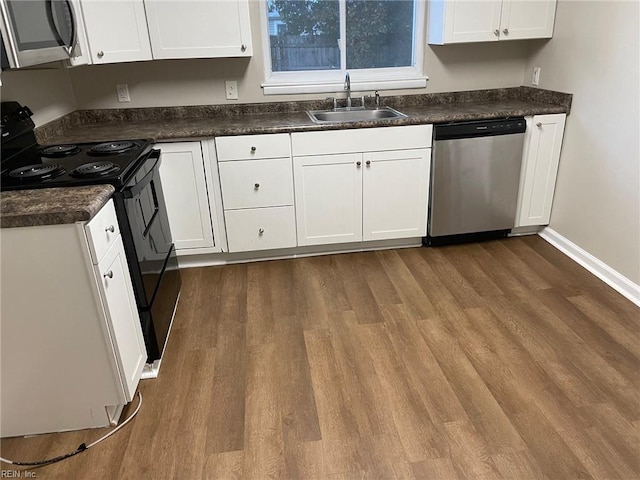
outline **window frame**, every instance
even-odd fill
[[[346,53],[345,49],[341,49],[341,70],[313,70],[290,72],[272,72],[269,31],[268,27],[267,0],[259,0],[261,15],[263,53],[265,76],[265,81],[261,84],[264,95],[291,94],[329,93],[343,90],[346,72],[350,73],[351,91],[422,88],[426,87],[428,77],[424,74],[423,67],[425,43],[426,15],[426,0],[415,0],[413,51],[413,65],[406,67],[374,68],[370,69],[345,69],[345,63]],[[340,0],[341,39],[346,37],[345,7],[345,0]]]

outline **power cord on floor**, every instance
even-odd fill
[[[142,394],[138,391],[138,404],[136,408],[130,416],[114,429],[88,445],[84,443],[80,444],[75,451],[64,454],[50,459],[30,462],[20,462],[7,459],[0,457],[0,460],[6,463],[21,466],[41,466],[53,464],[81,453],[91,448],[117,432],[121,429],[135,417],[139,411],[142,405]]]

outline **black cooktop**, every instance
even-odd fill
[[[38,146],[34,144],[14,156],[8,161],[3,160],[0,181],[1,190],[10,190],[104,184],[112,184],[117,188],[125,185],[130,177],[152,149],[153,141],[149,139]]]

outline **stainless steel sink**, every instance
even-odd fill
[[[389,107],[382,107],[377,109],[348,108],[339,108],[334,110],[308,111],[307,113],[314,123],[334,123],[347,122],[368,121],[385,119],[404,118],[408,116]]]

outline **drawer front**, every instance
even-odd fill
[[[432,143],[432,124],[422,125],[396,126],[391,127],[303,132],[295,132],[291,134],[293,156],[323,155],[396,150],[430,148]]]
[[[290,143],[289,134],[269,134],[265,135],[236,136],[230,137],[218,137],[215,139],[218,161],[221,162],[235,160],[243,160],[265,158],[269,158],[290,157]]]
[[[293,205],[293,183],[291,158],[280,158],[278,159],[254,160],[220,163],[219,167],[224,209],[234,209]]]
[[[101,259],[120,234],[115,210],[112,199],[85,225],[85,230],[93,263],[97,264]]]
[[[296,247],[296,239],[295,216],[293,205],[283,207],[276,207],[225,211],[225,218],[229,251],[236,252],[252,251]]]

